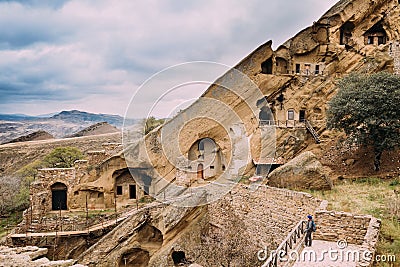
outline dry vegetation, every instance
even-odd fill
[[[333,190],[322,192],[320,191],[310,192],[315,196],[329,201],[329,209],[333,210],[337,210],[359,214],[370,214],[382,220],[381,232],[377,249],[377,254],[392,255],[396,255],[396,259],[400,259],[400,197],[399,193],[400,189],[400,179],[392,180],[383,180],[379,178],[370,177],[368,178],[360,178],[353,181],[344,181],[336,185]],[[381,264],[380,266],[394,266],[387,264]]]

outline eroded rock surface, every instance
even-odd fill
[[[301,154],[284,165],[271,172],[268,177],[269,178],[268,185],[277,187],[281,187],[295,189],[309,189],[326,190],[331,189],[332,183],[329,177],[329,168],[325,167],[321,164],[313,153],[308,151]]]
[[[18,267],[22,266],[27,267],[46,267],[50,266],[65,267],[84,267],[84,265],[74,264],[74,260],[69,260],[51,261],[45,257],[48,251],[46,248],[41,248],[34,246],[20,247],[12,248],[5,246],[0,246],[0,266],[5,267]]]

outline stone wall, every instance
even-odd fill
[[[362,245],[362,251],[369,250],[367,251],[371,253],[371,260],[369,261],[363,258],[361,259],[360,263],[358,263],[357,267],[362,266],[372,266],[374,262],[372,260],[374,257],[376,250],[376,245],[378,241],[379,237],[380,228],[381,224],[381,220],[378,219],[373,217],[370,222]]]
[[[394,41],[389,44],[389,55],[393,58],[394,62],[394,71],[396,74],[400,74],[400,42],[398,41]]]
[[[305,218],[306,214],[313,213],[321,201],[308,194],[288,190],[262,186],[256,192],[243,185],[237,185],[232,191],[215,202],[207,205],[190,208],[180,208],[169,205],[156,204],[149,206],[147,213],[140,210],[81,256],[78,262],[92,266],[117,266],[120,259],[127,253],[133,249],[143,249],[149,253],[150,258],[147,266],[173,266],[172,252],[183,251],[188,261],[198,263],[204,266],[215,266],[229,259],[233,266],[255,266],[259,262],[256,256],[257,251],[267,246],[271,248],[277,246],[300,220]],[[144,243],[136,238],[136,231],[141,232],[141,225],[146,222],[160,231],[163,237],[162,249],[154,248],[148,249]],[[113,250],[111,254],[103,253],[118,245],[122,246],[120,250]],[[196,195],[189,196],[196,199]]]
[[[313,238],[315,239],[336,242],[340,240],[345,240],[349,244],[354,244],[361,247],[361,255],[363,255],[366,250],[370,253],[371,259],[369,262],[367,258],[361,257],[359,262],[357,262],[357,267],[362,266],[372,266],[373,262],[372,260],[376,250],[376,245],[378,241],[381,222],[380,220],[370,215],[355,215],[347,212],[329,211],[326,210],[328,203],[327,201],[323,201],[320,206],[315,215],[315,222],[317,226],[317,230],[314,234]]]
[[[73,187],[80,183],[76,179],[76,168],[48,168],[46,169],[40,169],[38,172],[38,176],[35,182],[32,183],[30,189],[30,195],[31,209],[27,211],[32,212],[32,216],[33,220],[38,220],[48,212],[52,210],[52,197],[51,186],[56,183],[62,183],[66,185],[67,189],[67,204],[68,206],[71,198],[72,200],[73,192]]]
[[[221,200],[209,205],[210,224],[216,225],[222,228],[229,227],[229,217],[233,215],[238,217],[243,224],[243,230],[248,231],[255,237],[254,244],[261,244],[266,243],[270,240],[274,243],[279,244],[293,227],[302,219],[306,218],[307,214],[312,214],[319,205],[321,201],[313,197],[309,194],[266,186],[261,186],[255,191],[250,190],[247,186],[239,185]],[[228,213],[232,208],[233,214]],[[230,207],[225,204],[229,203]]]
[[[107,155],[105,150],[100,150],[96,151],[88,151],[87,153],[90,165],[97,165],[101,163],[108,158],[108,155]]]
[[[351,244],[362,245],[370,223],[373,216],[367,215],[354,215],[350,213],[345,212],[329,211],[324,210],[316,212],[315,220],[318,230],[314,233],[314,238],[317,239],[336,242],[339,240],[345,240]]]

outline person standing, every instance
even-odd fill
[[[312,232],[315,232],[316,230],[316,226],[314,221],[311,215],[309,215],[307,216],[308,220],[306,226],[305,247],[306,246],[307,246],[311,247],[312,243]]]

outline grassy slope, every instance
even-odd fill
[[[109,142],[116,143],[121,143],[121,133],[113,133],[109,134],[70,138],[49,140],[26,142],[0,145],[0,177],[5,175],[14,173],[21,168],[35,161],[43,158],[55,148],[60,147],[70,146],[79,148],[84,153],[91,150],[98,150],[102,149],[102,144]]]
[[[399,266],[400,256],[400,195],[396,194],[395,190],[400,191],[400,184],[399,180],[386,181],[378,178],[362,178],[354,181],[345,181],[335,186],[333,190],[324,192],[318,191],[310,192],[315,196],[329,201],[329,209],[349,212],[359,214],[370,214],[382,220],[382,224],[377,253],[383,255],[396,255],[397,262],[395,265],[385,264],[381,264],[376,266]]]

